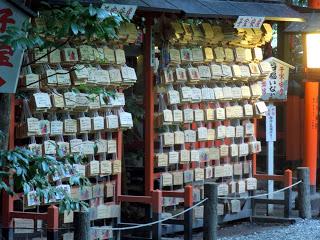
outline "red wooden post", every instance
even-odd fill
[[[120,161],[123,162],[123,158],[122,154],[123,148],[123,134],[122,130],[118,130],[117,135],[117,156]],[[116,177],[116,199],[116,203],[119,203],[118,198],[122,193],[121,187],[122,180],[121,182],[122,176],[120,172]]]
[[[187,185],[185,188],[184,202],[184,206],[186,207],[190,207],[193,206],[193,189],[192,185]]]
[[[153,222],[161,220],[162,206],[162,192],[159,190],[154,190],[152,193],[152,220]],[[156,240],[160,240],[162,235],[162,229],[161,223],[157,223],[157,224],[152,225],[152,239]]]
[[[193,219],[193,210],[191,210],[189,211],[184,213],[184,240],[192,240]],[[185,188],[184,204],[184,208],[187,209],[193,206],[193,188],[191,185],[187,185]]]
[[[154,189],[154,179],[153,175],[154,167],[154,108],[154,103],[153,80],[153,73],[151,65],[151,51],[152,43],[151,45],[152,31],[152,16],[146,16],[145,28],[144,43],[144,67],[145,93],[144,97],[145,109],[145,195],[150,195],[152,190]]]
[[[319,9],[320,9],[320,1],[318,0],[309,0],[308,3],[310,8]]]
[[[319,87],[319,82],[309,82],[308,79],[305,83],[305,117],[304,115],[305,121],[305,143],[304,141],[305,148],[303,165],[310,168],[310,183],[312,192],[316,191],[317,166],[317,159],[318,137],[318,109]],[[317,0],[308,0],[309,8],[320,9],[320,2]]]
[[[317,164],[318,132],[317,122],[318,116],[318,105],[319,87],[319,83],[315,82],[306,82],[305,85],[305,144],[305,155],[303,164],[305,167],[309,167],[310,171],[310,183],[315,189],[316,183]]]
[[[9,138],[9,149],[11,150],[15,148],[15,94],[12,94],[11,96],[10,105],[11,103],[10,112],[10,121]]]
[[[288,217],[287,218],[291,217],[292,202],[291,198],[292,200],[291,194],[292,196],[292,191],[290,187],[289,189],[285,190],[284,195],[285,204],[284,209],[284,217]],[[285,187],[291,186],[292,184],[292,172],[290,169],[286,169],[284,175],[284,183]]]
[[[58,220],[59,218],[59,214],[58,207],[51,205],[52,206],[48,207],[47,218],[47,236],[48,240],[58,240],[58,232],[59,224]]]
[[[13,204],[14,198],[4,191],[2,193],[2,228],[3,226],[2,234],[4,239],[13,239],[13,220],[11,216],[11,212],[13,212],[14,208]],[[15,94],[11,94],[10,98],[10,119],[9,140],[9,144],[8,149],[12,151],[15,147],[15,98]],[[12,177],[8,177],[10,178],[6,181],[7,184],[12,184],[12,180],[10,179]]]
[[[303,130],[300,127],[302,118],[301,114],[303,111],[300,107],[300,96],[290,95],[288,95],[288,97],[286,105],[286,130],[285,134],[286,150],[286,160],[289,161],[297,161],[300,159],[301,155],[301,142],[303,138],[301,135]],[[293,132],[292,129],[296,129]]]
[[[285,187],[293,185],[292,184],[292,171],[290,169],[286,169],[288,170],[285,170],[284,177],[284,185]]]

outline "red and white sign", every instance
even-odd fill
[[[269,101],[276,100],[286,101],[287,99],[288,85],[289,75],[289,71],[290,69],[294,69],[294,66],[293,66],[273,57],[266,59],[265,61],[270,63],[272,68],[272,72],[266,80],[262,81],[262,94],[263,92],[261,99],[265,101]]]
[[[1,42],[0,39],[0,93],[15,93],[18,81],[23,55],[23,50],[19,49],[13,50],[12,47]],[[28,16],[5,0],[0,0],[0,36],[6,33],[7,28],[14,26],[19,27],[26,20]]]

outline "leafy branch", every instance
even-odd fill
[[[44,55],[24,65],[24,67],[34,63],[39,60],[47,56],[52,52],[68,44],[71,40],[75,43],[84,43],[90,41],[98,41],[100,42],[117,39],[117,30],[123,21],[128,21],[128,19],[123,16],[116,13],[112,13],[100,7],[95,7],[91,4],[88,6],[84,6],[78,1],[72,1],[70,5],[57,7],[52,7],[49,3],[41,2],[43,5],[39,12],[39,18],[33,19],[34,25],[27,20],[22,24],[21,28],[14,26],[8,26],[5,31],[0,37],[0,42],[9,45],[14,49],[24,49],[22,50],[32,49],[37,47],[42,49],[47,48],[51,49]]]
[[[90,185],[90,181],[86,178],[73,171],[72,164],[77,164],[85,160],[81,155],[65,155],[58,151],[57,157],[48,155],[44,156],[39,156],[27,149],[18,147],[11,151],[0,151],[0,166],[2,170],[0,172],[0,188],[6,191],[10,194],[23,191],[25,195],[34,190],[37,192],[37,196],[43,199],[58,199],[54,201],[59,203],[60,211],[64,211],[79,210],[79,206],[85,207],[87,203],[71,199],[68,193],[60,189],[53,180],[49,180],[48,176],[54,176],[58,169],[64,171],[70,172],[69,181],[70,186],[76,185],[81,186]],[[6,179],[11,175],[14,181],[14,188],[6,183],[5,179]]]
[[[44,58],[48,56],[55,51],[59,49],[65,45],[69,42],[71,41],[72,37],[69,37],[69,38],[57,46],[55,47],[49,48],[51,49],[47,51],[47,53],[33,60],[32,61],[22,65],[22,67],[26,67],[31,65]],[[38,45],[41,46],[43,45]]]

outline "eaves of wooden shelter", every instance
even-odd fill
[[[279,21],[303,21],[303,16],[289,6],[282,0],[264,0],[260,1],[224,0],[109,0],[105,3],[136,5],[139,11],[148,12],[164,12],[169,13],[182,14],[186,17],[222,18],[236,18],[239,16],[252,16],[265,17],[266,20]],[[65,4],[69,1],[59,0],[49,0],[48,2],[52,4]],[[82,0],[81,2],[85,4],[93,3],[94,4],[101,3],[101,1],[95,0]]]

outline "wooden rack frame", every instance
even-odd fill
[[[52,205],[48,207],[48,211],[44,213],[27,212],[17,211],[14,210],[14,201],[19,199],[24,194],[17,194],[16,196],[12,196],[4,191],[2,193],[2,234],[5,239],[13,239],[13,218],[33,219],[35,223],[37,219],[38,220],[42,220],[47,222],[47,239],[58,240],[59,220],[59,212],[58,207],[52,204]],[[16,99],[14,94],[11,94],[11,101],[10,126],[9,139],[9,149],[12,150],[16,147],[15,140],[15,107],[21,105],[22,103],[21,101]],[[113,181],[115,182],[115,203],[120,203],[118,198],[121,194],[121,174],[114,175],[116,176],[111,176]],[[121,128],[115,133],[117,141],[117,154],[118,158],[122,160],[123,140],[123,134]],[[13,186],[13,179],[8,178],[8,182]],[[119,89],[119,92],[122,92],[122,89]]]
[[[184,199],[184,207],[188,208],[193,205],[193,198],[192,191],[193,187],[189,185],[185,187],[183,192],[171,191],[162,191],[154,189],[154,179],[156,175],[154,172],[154,139],[155,135],[154,130],[154,76],[151,64],[152,56],[151,57],[152,39],[152,28],[154,17],[151,13],[144,14],[145,20],[144,47],[143,53],[144,59],[144,70],[145,92],[144,98],[145,118],[145,160],[144,164],[145,172],[145,181],[144,196],[121,195],[121,174],[116,175],[116,203],[127,202],[149,204],[152,211],[152,220],[156,221],[160,219],[162,210],[162,197],[175,197]],[[2,210],[3,212],[2,219],[4,236],[9,236],[12,229],[12,221],[14,217],[34,219],[41,219],[48,222],[48,231],[54,234],[48,235],[48,239],[57,239],[59,210],[54,206],[50,206],[47,213],[34,213],[14,212],[13,205],[14,198],[3,192]],[[280,180],[285,182],[286,186],[290,185],[292,180],[292,173],[286,172],[285,176],[276,176],[260,175],[256,174],[256,155],[252,154],[252,168],[253,176],[258,179],[271,180]],[[185,239],[192,239],[192,224],[193,214],[190,210],[185,216],[185,222],[171,222],[171,224],[177,224],[184,225],[185,229]],[[14,149],[14,130],[15,126],[13,120],[15,116],[14,107],[15,109],[15,99],[12,95],[11,108],[10,137],[10,149]],[[122,131],[118,131],[117,135],[118,147],[118,156],[122,160],[122,150],[123,138]],[[153,234],[152,239],[161,239],[161,224],[155,224],[152,230]],[[254,119],[255,130],[257,130],[257,119]]]

